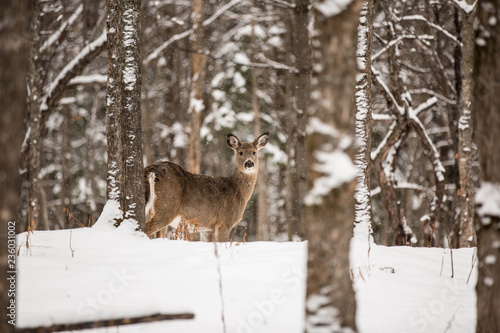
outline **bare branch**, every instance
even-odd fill
[[[54,106],[62,95],[66,86],[67,86],[71,79],[75,77],[79,73],[98,55],[106,48],[106,31],[104,31],[97,39],[85,46],[79,54],[65,66],[52,82],[48,86],[45,90],[41,103],[42,119],[42,123],[50,109]]]
[[[160,53],[164,51],[170,45],[175,42],[183,39],[189,36],[194,32],[193,28],[185,31],[179,34],[175,35],[161,45],[148,55],[143,63],[145,65],[159,57]],[[215,13],[211,17],[202,22],[203,27],[206,27],[212,23],[220,16],[225,12],[235,5],[243,0],[234,0],[223,6]]]
[[[395,19],[397,22],[406,21],[420,21],[425,23],[431,27],[441,32],[460,46],[462,46],[462,44],[455,36],[445,29],[440,26],[428,21],[424,16],[420,15],[411,15],[400,17],[394,15]]]
[[[76,9],[74,13],[65,21],[60,25],[59,29],[49,36],[40,48],[40,53],[43,53],[46,49],[50,47],[55,43],[59,43],[63,34],[64,31],[76,21],[83,11],[83,6],[81,3]]]

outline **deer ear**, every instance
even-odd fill
[[[241,144],[239,139],[234,135],[232,134],[228,134],[227,137],[227,142],[230,148],[235,150],[239,148]]]
[[[254,144],[257,148],[259,150],[265,146],[268,143],[269,139],[269,133],[267,132],[257,137],[259,138],[254,141]]]

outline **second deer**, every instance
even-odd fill
[[[228,177],[216,177],[189,173],[176,164],[169,162],[158,162],[149,166],[144,169],[146,206],[146,217],[145,232],[149,236],[169,225],[177,227],[180,220],[197,220],[197,228],[202,234],[204,240],[211,240],[215,236],[215,241],[224,242],[229,240],[230,232],[241,220],[248,201],[252,195],[256,183],[259,165],[257,152],[267,144],[269,139],[269,133],[264,133],[252,142],[242,142],[233,134],[227,134],[227,143],[235,152],[235,166],[232,174]]]

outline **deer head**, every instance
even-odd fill
[[[227,134],[227,142],[230,148],[235,151],[235,170],[244,174],[251,175],[256,174],[259,168],[258,151],[262,148],[268,143],[269,139],[269,133],[265,132],[252,142],[247,142],[241,143],[239,139],[235,135],[231,134]]]

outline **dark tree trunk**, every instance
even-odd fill
[[[106,112],[108,147],[108,169],[107,190],[108,200],[118,201],[123,215],[115,218],[115,225],[119,225],[123,219],[137,221],[143,230],[145,215],[143,166],[140,94],[141,89],[140,50],[140,1],[108,0],[107,19],[108,51],[108,78]]]
[[[355,318],[356,308],[350,273],[349,250],[353,231],[356,181],[357,170],[352,162],[357,150],[354,137],[355,127],[355,91],[357,30],[362,1],[354,1],[345,9],[336,13],[330,13],[320,10],[321,3],[317,3],[314,10],[315,34],[313,41],[314,69],[311,88],[311,108],[307,143],[308,153],[309,191],[305,199],[309,257],[308,266],[307,294],[311,304],[318,305],[307,309],[307,325],[311,330],[318,326],[331,326],[336,324],[356,330]],[[319,177],[337,177],[340,172],[345,178],[326,189],[319,187],[326,182]],[[325,164],[321,156],[346,160],[342,167],[337,164]],[[321,309],[331,314],[327,317],[319,315]],[[325,302],[313,302],[326,298]]]
[[[29,29],[29,3],[25,1],[10,0],[0,2],[0,20],[3,24],[0,34],[0,61],[2,68],[0,72],[0,104],[3,108],[0,112],[0,187],[2,191],[0,199],[0,306],[3,315],[0,321],[0,332],[13,333],[15,328],[11,320],[9,307],[15,298],[11,291],[9,296],[9,291],[11,284],[9,280],[13,275],[6,272],[16,270],[8,265],[8,259],[15,259],[15,227],[7,222],[16,220],[16,213],[19,200],[19,163],[21,146],[23,139],[23,119],[26,114],[26,78],[28,62],[28,36],[23,34]],[[19,225],[21,221],[17,221]]]
[[[475,98],[473,106],[474,127],[479,154],[481,187],[476,198],[476,214],[475,225],[477,236],[478,272],[478,279],[476,287],[477,301],[477,320],[476,333],[500,332],[500,220],[498,199],[500,195],[500,150],[498,146],[500,139],[500,72],[500,65],[498,58],[500,51],[500,25],[498,21],[500,13],[500,2],[493,0],[489,1],[483,0],[478,3],[478,17],[484,30],[483,34],[487,32],[489,36],[479,35],[487,42],[482,46],[475,44],[476,56],[474,70]],[[496,189],[496,214],[480,209],[485,200],[493,200],[494,193],[492,189]],[[486,196],[479,194],[489,186],[491,190]],[[496,18],[496,25],[488,24],[492,18]],[[495,205],[495,201],[490,201],[490,205]]]
[[[304,215],[305,210],[304,203],[304,197],[307,187],[307,155],[305,139],[311,88],[311,49],[309,32],[308,28],[311,20],[311,14],[309,9],[311,0],[296,0],[293,18],[294,20],[292,38],[293,51],[291,52],[295,57],[295,66],[298,72],[293,75],[292,87],[293,95],[292,101],[294,108],[293,112],[297,112],[294,118],[293,135],[292,140],[293,144],[295,168],[296,173],[295,177],[295,181],[292,211],[294,225],[292,225],[293,232],[302,238],[305,234]]]
[[[474,191],[472,162],[473,152],[472,137],[473,127],[471,113],[473,109],[473,96],[474,92],[473,75],[475,34],[473,24],[476,16],[474,10],[470,13],[461,12],[462,29],[462,68],[461,76],[462,82],[461,99],[460,118],[458,126],[459,140],[458,161],[460,185],[460,247],[467,247],[475,244],[474,237],[473,221],[474,217]],[[473,1],[469,1],[471,5]]]

